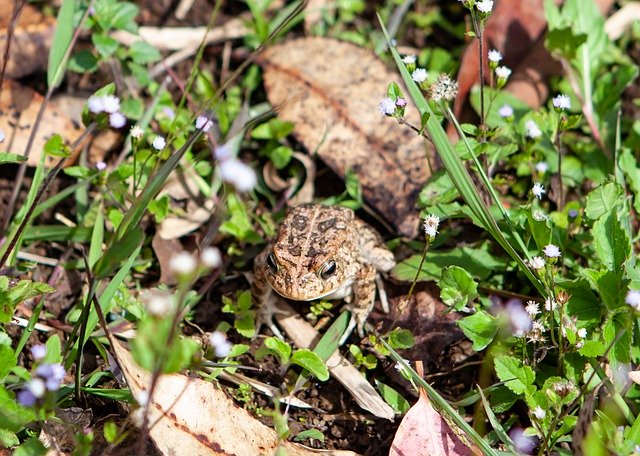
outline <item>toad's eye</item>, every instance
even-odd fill
[[[319,275],[322,279],[326,280],[336,272],[336,262],[333,260],[329,260],[323,264],[319,271]]]
[[[270,252],[267,258],[266,263],[269,269],[274,273],[276,273],[278,269],[278,265],[275,256],[273,252]]]

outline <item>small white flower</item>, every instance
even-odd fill
[[[173,296],[168,291],[158,290],[150,290],[142,296],[142,299],[149,315],[160,317],[166,316],[172,313],[175,307],[175,302]]]
[[[209,339],[209,344],[213,347],[215,355],[218,357],[225,357],[229,355],[233,346],[227,339],[225,334],[219,331],[214,331],[211,335]]]
[[[587,334],[587,332],[586,328],[579,328],[577,332],[577,336],[583,339],[586,338]]]
[[[249,166],[237,159],[233,158],[228,158],[228,159],[221,161],[219,167],[221,176],[224,181],[233,184],[237,190],[245,192],[254,188],[257,183],[257,178],[254,170]]]
[[[555,310],[557,306],[557,302],[552,298],[546,298],[545,301],[545,310],[547,311],[551,311]]]
[[[538,315],[540,312],[539,308],[539,304],[533,301],[528,301],[525,310],[530,317],[534,317]]]
[[[214,153],[216,160],[221,161],[231,158],[233,158],[233,151],[231,147],[228,143],[227,143],[220,145],[215,148]]]
[[[157,135],[154,139],[152,143],[153,148],[159,151],[163,150],[164,149],[166,145],[166,141],[164,137]]]
[[[498,109],[498,113],[502,118],[506,118],[511,117],[514,115],[514,111],[512,107],[508,104],[504,104]]]
[[[517,330],[513,332],[513,336],[517,338],[524,338],[526,334],[525,331],[521,330]]]
[[[500,66],[495,69],[495,73],[498,78],[506,79],[510,76],[511,72],[511,69],[505,66]]]
[[[546,329],[543,324],[537,321],[533,321],[532,326],[532,331],[536,331],[542,333],[546,332]]]
[[[36,398],[39,398],[43,396],[46,390],[46,386],[44,381],[39,378],[34,378],[28,382],[27,387]]]
[[[175,255],[170,259],[169,266],[172,271],[177,274],[182,275],[186,275],[190,274],[194,272],[196,267],[196,262],[193,256],[188,253],[183,251]]]
[[[419,84],[427,80],[428,75],[427,71],[423,68],[418,68],[413,71],[411,76],[412,76],[413,81],[414,81]]]
[[[406,371],[406,368],[399,362],[397,362],[394,366],[394,367],[398,372],[402,373]],[[410,361],[406,359],[403,358],[403,360],[406,364],[410,366]]]
[[[557,258],[561,256],[561,253],[560,248],[552,244],[548,244],[543,250],[544,254],[549,258]]]
[[[532,139],[536,139],[542,135],[542,132],[538,126],[536,122],[530,119],[530,120],[526,121],[525,124],[526,136],[527,136]]]
[[[479,11],[486,14],[490,13],[492,10],[494,1],[490,0],[479,0],[481,1],[477,1],[475,5],[478,10]]]
[[[538,210],[534,210],[532,214],[533,219],[540,222],[547,221],[549,217],[542,210],[536,209]]]
[[[498,50],[493,49],[488,52],[488,57],[489,61],[496,63],[502,60],[502,58],[503,58],[501,54]]]
[[[540,270],[545,268],[546,264],[545,259],[539,256],[536,256],[530,259],[529,263],[530,267],[535,270]]]
[[[625,300],[626,304],[630,305],[630,306],[635,308],[636,310],[640,310],[640,290],[638,290],[630,289],[627,294]]]
[[[87,105],[88,109],[90,112],[95,114],[99,113],[103,111],[103,98],[101,97],[95,96],[91,96],[87,101]]]
[[[416,56],[414,55],[407,55],[402,58],[402,62],[406,65],[416,64]]]
[[[543,184],[539,183],[540,182],[535,182],[531,190],[531,191],[534,195],[536,197],[540,200],[545,192]]]
[[[146,406],[149,400],[149,393],[146,389],[142,389],[136,394],[135,395],[136,402],[142,407]]]
[[[111,127],[117,129],[121,128],[125,125],[127,120],[126,118],[122,113],[118,112],[114,112],[109,115],[109,123]]]
[[[95,166],[98,171],[102,171],[106,169],[107,168],[107,164],[103,161],[98,161]]]
[[[196,129],[200,130],[201,129],[205,132],[209,131],[212,127],[214,123],[210,120],[208,120],[206,116],[198,116],[195,123]]]
[[[222,264],[222,257],[219,249],[215,247],[207,247],[201,252],[200,261],[206,266],[210,268],[219,268]]]
[[[395,101],[388,97],[384,97],[386,98],[383,98],[379,105],[379,111],[381,115],[386,116],[390,116],[394,114],[396,110],[396,106]]]
[[[135,139],[140,139],[144,133],[144,131],[140,126],[136,125],[130,128],[130,136]]]
[[[569,96],[565,94],[559,94],[559,95],[552,99],[552,101],[554,108],[561,110],[569,110],[571,107],[571,101]]]
[[[118,97],[114,95],[106,95],[102,97],[102,111],[111,114],[120,111],[120,101]]]
[[[537,406],[532,412],[535,417],[539,420],[541,420],[545,418],[546,416],[546,411],[539,406]]]
[[[549,166],[546,162],[542,161],[540,162],[538,162],[535,166],[536,171],[541,174],[543,174],[547,172],[549,168]]]
[[[426,236],[431,237],[429,238],[434,238],[438,232],[437,230],[440,222],[440,218],[435,215],[429,215],[425,217],[423,225]]]

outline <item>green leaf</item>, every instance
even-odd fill
[[[291,122],[284,121],[274,117],[268,121],[257,126],[251,131],[251,137],[255,139],[260,139],[267,140],[272,139],[279,140],[284,138],[293,132],[294,124]]]
[[[47,454],[48,450],[43,444],[37,437],[30,437],[22,443],[19,447],[15,448],[12,456],[38,456]]]
[[[144,239],[144,235],[141,229],[136,227],[129,232],[121,239],[117,241],[109,247],[95,265],[94,270],[94,275],[96,280],[100,280],[106,278],[114,272],[132,253],[142,245]]]
[[[63,358],[62,359],[61,346],[61,341],[60,337],[56,334],[55,334],[49,338],[45,344],[46,348],[46,353],[45,357],[42,362],[45,363],[61,363]]]
[[[506,263],[503,259],[493,256],[489,251],[489,244],[485,243],[476,248],[470,247],[464,247],[445,252],[433,251],[429,252],[418,277],[418,281],[431,280],[436,280],[440,278],[443,268],[453,265],[463,267],[469,274],[480,279],[484,279],[488,277],[497,270],[506,269]],[[422,255],[420,254],[411,257],[401,262],[392,270],[391,275],[400,280],[409,281],[413,281],[420,263]]]
[[[387,96],[390,98],[395,101],[399,98],[403,98],[404,96],[401,89],[400,88],[396,82],[390,82],[388,85],[387,92]]]
[[[377,380],[376,381],[376,386],[385,402],[391,406],[397,414],[404,414],[409,410],[410,406],[409,402],[397,391],[391,387]]]
[[[280,339],[275,337],[268,337],[264,342],[265,347],[267,347],[271,353],[277,357],[282,365],[288,364],[291,354],[292,349],[287,343]]]
[[[477,290],[477,284],[468,272],[463,268],[456,266],[451,266],[442,270],[442,277],[437,283],[441,290],[440,297],[445,304],[458,310],[460,310],[475,299],[478,295]]]
[[[22,155],[12,153],[0,152],[0,165],[4,164],[13,163],[21,163],[26,161],[26,158]]]
[[[581,45],[587,41],[587,34],[574,33],[570,27],[564,27],[566,28],[549,30],[546,32],[545,46],[551,53],[558,54],[570,60],[576,57],[576,51]]]
[[[0,428],[0,447],[5,448],[11,448],[15,447],[19,445],[20,441],[16,435],[16,434],[6,429]]]
[[[64,144],[64,140],[62,138],[59,134],[54,134],[45,144],[43,148],[46,154],[55,157],[67,157],[70,155],[70,151],[68,147]]]
[[[596,254],[601,264],[610,271],[617,272],[621,271],[624,263],[630,255],[632,250],[631,242],[623,228],[618,218],[616,211],[612,210],[605,217],[604,214],[596,220],[591,231],[593,237]]]
[[[141,99],[131,97],[127,97],[122,100],[121,105],[121,111],[123,115],[130,119],[137,120],[141,118],[144,112],[144,104]]]
[[[119,428],[117,424],[113,421],[109,420],[104,424],[103,429],[103,433],[106,441],[110,443],[114,443],[119,435]]]
[[[159,60],[161,56],[160,52],[155,48],[149,44],[143,41],[137,41],[132,44],[129,50],[129,53],[133,61],[138,64],[142,65],[154,62]]]
[[[597,291],[600,296],[602,304],[603,302],[608,310],[613,310],[623,305],[621,282],[622,275],[606,270],[597,270],[586,268],[582,268],[581,273],[590,283],[593,288]]]
[[[81,73],[95,72],[98,68],[98,59],[88,50],[82,50],[78,52],[73,54],[70,58],[68,66],[69,70],[77,73]]]
[[[619,184],[611,182],[608,182],[601,185],[589,193],[586,199],[585,215],[590,219],[595,220],[606,214],[611,212],[616,206],[622,202],[621,198],[623,194],[623,190]]]
[[[503,382],[505,382],[505,386],[517,394],[532,394],[532,389],[535,378],[534,370],[529,366],[525,365],[518,359],[514,357],[506,355],[495,357],[494,363],[497,376]]]
[[[276,169],[282,169],[286,167],[289,163],[293,155],[293,151],[290,147],[286,146],[279,146],[272,149],[268,152],[269,158],[272,162]]]
[[[321,381],[325,381],[329,379],[329,372],[324,362],[319,355],[308,349],[299,349],[294,352],[291,358],[291,362],[304,368]]]
[[[295,441],[302,441],[308,439],[312,440],[316,440],[320,442],[324,442],[325,438],[323,433],[316,429],[308,429],[297,434],[294,438]]]
[[[8,276],[0,276],[0,323],[8,323],[12,317],[16,306],[26,300],[34,298],[39,295],[55,291],[55,289],[44,283],[27,280],[20,280],[17,284],[11,285]]]
[[[115,52],[119,45],[119,42],[113,38],[103,33],[93,33],[91,36],[92,41],[97,51],[101,57],[106,58],[110,57]]]
[[[47,84],[50,89],[57,87],[60,83],[62,79],[66,65],[65,55],[71,43],[73,35],[74,27],[75,0],[63,0],[62,5],[58,13],[55,30],[49,54],[47,72]]]
[[[463,331],[466,337],[470,339],[473,343],[472,347],[474,351],[479,352],[488,346],[493,340],[498,330],[498,327],[495,318],[483,310],[481,310],[474,314],[460,319],[457,323]]]
[[[406,349],[410,348],[414,346],[415,342],[413,335],[409,330],[397,328],[394,328],[389,335],[388,343],[392,348],[397,349]]]
[[[13,350],[10,345],[6,345],[2,344],[4,345],[0,345],[0,382],[3,382],[8,374],[9,374],[16,365],[16,357]]]

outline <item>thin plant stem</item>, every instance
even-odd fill
[[[564,207],[564,188],[562,174],[562,141],[561,143],[562,132],[558,132],[555,139],[555,145],[558,155],[558,180],[559,186],[558,207],[558,211],[562,211]]]

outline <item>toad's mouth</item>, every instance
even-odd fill
[[[340,299],[350,294],[351,290],[351,283],[348,282],[337,287],[326,288],[314,290],[297,290],[292,288],[280,287],[270,284],[273,290],[281,296],[287,299],[298,301],[312,301],[320,299]]]

